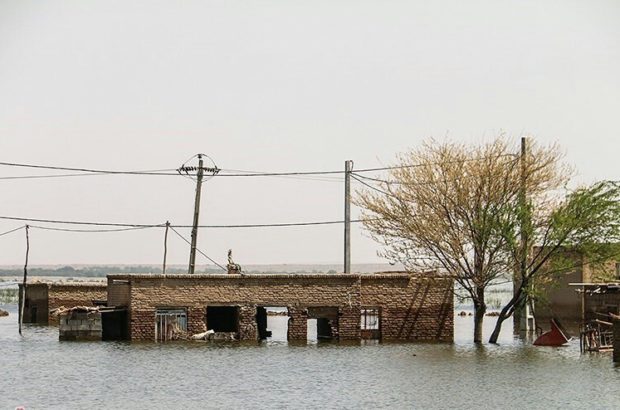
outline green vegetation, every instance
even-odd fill
[[[0,288],[0,304],[14,304],[18,302],[18,289],[16,288],[5,288],[7,289]]]

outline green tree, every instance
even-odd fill
[[[419,149],[400,155],[387,180],[373,180],[379,184],[357,192],[356,202],[363,210],[365,226],[374,238],[385,246],[383,254],[392,261],[398,261],[410,269],[438,269],[452,276],[474,304],[474,342],[482,343],[482,326],[486,309],[485,293],[490,284],[507,273],[512,273],[521,254],[517,243],[513,243],[525,218],[521,210],[524,189],[537,204],[550,205],[554,199],[553,193],[567,182],[570,170],[560,162],[561,155],[557,146],[531,148],[526,162],[517,154],[514,146],[507,139],[499,138],[490,143],[477,145],[427,142]],[[360,176],[353,177],[367,184]]]
[[[505,212],[526,215],[527,224],[506,223],[502,231],[508,254],[512,256],[516,266],[520,260],[520,253],[524,247],[519,238],[526,237],[525,248],[528,252],[524,269],[518,269],[515,275],[515,291],[513,297],[502,309],[490,339],[490,343],[496,343],[504,321],[520,310],[535,296],[537,283],[551,281],[555,278],[554,274],[568,271],[576,267],[571,257],[565,257],[567,250],[584,256],[588,263],[595,265],[603,265],[611,258],[620,255],[618,243],[620,242],[620,184],[607,181],[597,183],[574,191],[564,195],[556,195],[557,201],[536,201],[535,197],[530,199],[524,204],[508,204]]]

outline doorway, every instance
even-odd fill
[[[338,317],[339,315],[337,307],[309,307],[307,310],[307,337],[308,341],[312,341],[331,340],[338,339]]]
[[[258,336],[260,340],[264,340],[276,342],[287,342],[288,326],[288,309],[285,307],[257,307],[257,313],[256,318],[257,322]]]

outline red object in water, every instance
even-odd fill
[[[561,346],[567,343],[569,339],[554,318],[550,320],[551,330],[544,333],[535,340],[533,344],[536,346]]]

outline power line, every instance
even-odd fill
[[[16,228],[2,233],[0,233],[0,237],[17,231],[21,229],[25,228],[25,225],[23,225],[21,226]]]
[[[334,182],[338,182],[340,183],[344,182],[344,178],[335,176],[294,175],[267,175],[264,173],[254,171],[230,169],[228,170],[221,170],[224,172],[232,172],[238,175],[254,174],[263,176],[280,178],[285,179],[307,180],[312,181]],[[220,176],[226,176],[231,174],[220,174]],[[339,171],[337,172],[344,173],[343,171]]]
[[[6,216],[0,216],[0,219],[7,220],[11,220],[27,222],[32,222],[56,224],[95,226],[107,226],[125,228],[141,229],[146,228],[165,228],[166,224],[140,224],[118,223],[102,222],[80,221],[56,220]],[[198,228],[255,228],[278,227],[310,226],[343,224],[344,220],[333,220],[331,221],[315,221],[303,222],[281,223],[249,224],[210,225],[199,225]],[[170,225],[171,227],[180,228],[191,228],[193,225]],[[367,219],[357,219],[350,222],[357,223],[363,222]],[[85,232],[94,232],[85,230]],[[106,230],[110,232],[115,230]]]
[[[434,165],[439,165],[457,163],[463,163],[468,162],[481,161],[487,159],[496,159],[504,157],[514,157],[514,154],[504,154],[502,155],[481,157],[475,158],[468,158],[460,160],[445,161],[437,162],[431,162],[414,164],[393,166],[361,169],[356,169],[355,172],[369,172],[389,170],[396,169],[401,169],[421,167],[425,166]]]
[[[365,175],[356,174],[355,172],[352,174],[359,178],[362,178],[370,181],[388,184],[393,185],[418,186],[431,185],[436,184],[439,182],[446,182],[446,180],[435,181],[419,182],[410,182],[390,181],[382,179],[364,176]],[[363,181],[358,180],[359,183]]]
[[[53,166],[44,165],[6,162],[0,162],[0,166],[53,170],[62,171],[81,172],[82,174],[39,175],[0,177],[0,179],[24,179],[68,177],[90,175],[136,175],[159,176],[180,176],[177,170],[170,169],[138,171],[121,171],[71,167]],[[214,178],[229,177],[262,177],[291,176],[302,176],[343,175],[346,171],[339,170],[317,171],[264,172],[250,172],[221,169],[219,174],[213,176]],[[438,165],[452,163],[459,163],[482,160],[491,158],[492,157],[481,157],[477,158],[450,161],[440,162],[435,162],[372,168],[358,169],[354,172],[368,172],[407,168],[411,168],[432,165]],[[505,154],[493,157],[493,158],[512,157],[512,154]]]
[[[164,175],[169,176],[178,176],[178,173],[165,173],[166,169],[162,170],[151,170],[139,171],[117,172],[96,172],[98,171],[89,172],[66,174],[31,175],[15,176],[6,176],[0,177],[0,180],[11,180],[34,179],[60,178],[69,177],[99,176],[120,175],[151,175],[160,176]]]
[[[384,195],[393,197],[399,199],[397,196],[391,193],[382,190],[367,183],[360,179],[354,173],[350,176],[353,178],[358,182],[371,189],[380,193]]]
[[[52,166],[33,164],[0,162],[0,166],[7,166],[25,168],[55,170],[79,172],[98,174],[109,174],[132,175],[157,175],[161,176],[164,175],[168,176],[173,175],[177,176],[179,174],[175,172],[168,172],[173,170],[168,170],[136,171],[122,171],[106,170],[83,168]]]
[[[343,220],[336,220],[332,221],[322,221],[306,222],[284,223],[257,224],[247,224],[225,225],[202,225],[198,228],[252,228],[275,227],[281,227],[304,226],[329,225],[342,224],[346,221]],[[356,223],[365,221],[360,219],[355,220],[350,221]],[[191,227],[189,226],[174,226],[177,227]]]
[[[229,271],[227,269],[218,263],[203,252],[199,249],[195,248],[197,252],[198,252],[207,259],[225,271]],[[191,242],[188,240],[177,231],[171,226],[169,226],[172,231],[184,241],[191,246]]]
[[[29,222],[49,223],[56,224],[82,225],[97,226],[104,226],[127,227],[141,228],[158,227],[162,227],[166,224],[137,224],[119,223],[97,222],[71,221],[56,220],[46,219],[28,218],[22,217],[4,216],[0,216],[0,219],[7,220],[11,220]]]
[[[33,225],[29,225],[29,227],[43,230],[56,231],[68,232],[85,233],[98,233],[115,232],[119,232],[140,230],[158,227],[157,228],[161,226],[155,226],[133,227],[122,228],[112,229],[81,229],[59,228],[49,227]]]

